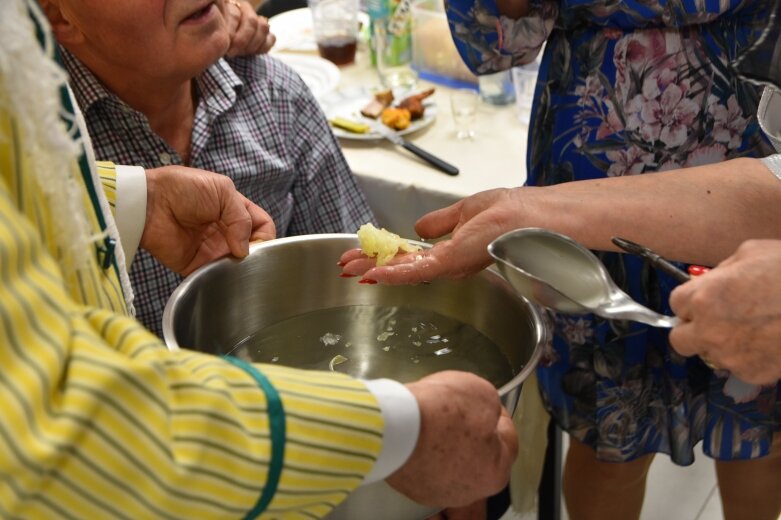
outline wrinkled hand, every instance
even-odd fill
[[[754,384],[771,384],[781,379],[781,240],[752,240],[742,244],[735,253],[709,272],[675,289],[670,296],[671,309],[685,322],[671,331],[670,340],[674,349],[684,355],[705,355],[710,362],[733,373],[742,380]]]
[[[407,386],[417,399],[421,414],[421,427],[417,445],[407,462],[386,480],[392,487],[418,503],[439,507],[456,507],[469,505],[477,500],[497,493],[508,483],[511,466],[517,454],[517,434],[510,417],[501,404],[496,389],[486,380],[465,372],[445,371],[428,376]]]
[[[225,0],[224,11],[231,37],[231,42],[227,55],[231,57],[267,53],[272,48],[276,41],[275,35],[270,32],[270,26],[267,18],[258,15],[250,3],[243,0]]]
[[[438,238],[452,232],[452,239],[439,242],[427,250],[399,255],[383,267],[375,267],[375,260],[367,257],[357,249],[346,252],[339,261],[344,274],[363,275],[364,279],[390,284],[413,284],[440,278],[460,279],[475,273],[488,266],[492,261],[487,252],[487,245],[502,234],[520,226],[519,193],[514,190],[496,189],[479,193],[464,199],[450,206],[427,214],[416,223],[415,229],[420,237],[426,239]]]
[[[242,258],[248,254],[248,242],[254,240],[267,240],[275,238],[275,228],[271,217],[263,210],[251,202],[236,190],[231,179],[223,175],[196,169],[177,166],[169,166],[146,170],[147,180],[147,203],[146,222],[140,245],[169,268],[183,275],[188,274],[205,263],[229,254]]]

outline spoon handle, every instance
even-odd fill
[[[655,327],[662,328],[672,328],[681,323],[680,318],[661,314],[635,301],[624,292],[616,289],[611,296],[610,301],[599,306],[594,312],[599,315],[609,319],[628,320],[639,322]]]
[[[615,312],[601,313],[606,318],[622,320],[629,320],[634,321],[659,328],[673,328],[681,323],[681,319],[675,316],[670,316],[659,314],[649,309],[643,307],[643,309],[629,310]]]

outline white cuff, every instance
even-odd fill
[[[781,181],[781,154],[776,154],[769,156],[760,159],[763,164]]]
[[[144,168],[136,166],[126,166],[116,165],[116,181],[117,185],[115,217],[122,247],[125,257],[126,267],[129,271],[134,255],[138,248],[145,225],[147,197],[147,191],[146,174]]]
[[[781,92],[769,87],[765,87],[758,108],[758,120],[761,128],[771,141],[778,152],[781,152]]]
[[[403,465],[412,453],[417,443],[420,429],[420,413],[417,401],[411,392],[401,383],[387,379],[363,381],[367,388],[377,399],[381,410],[384,422],[384,429],[383,446],[372,470],[365,478],[363,484],[375,482],[385,479]]]

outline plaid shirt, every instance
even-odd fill
[[[336,232],[355,232],[361,224],[374,220],[372,213],[317,102],[303,82],[289,67],[267,55],[218,61],[196,79],[199,96],[192,134],[191,167],[222,173],[232,178],[238,190],[269,213],[273,219],[279,236]],[[65,50],[64,59],[77,100],[85,116],[97,157],[117,163],[154,168],[183,162],[175,150],[150,128],[147,118],[114,95],[84,66]],[[130,272],[136,296],[135,303],[138,319],[160,336],[163,309],[169,296],[181,281],[181,277],[165,268],[146,251],[138,251]]]

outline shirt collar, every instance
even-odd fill
[[[208,114],[216,116],[226,111],[234,105],[237,99],[239,90],[244,84],[224,59],[220,59],[195,79],[200,97],[199,105],[203,104]],[[82,63],[74,56],[65,49],[61,48],[64,63],[71,77],[72,88],[79,104],[85,114],[89,113],[93,107],[101,103],[107,103],[126,112],[136,112],[112,92]]]
[[[206,109],[211,115],[215,116],[228,110],[236,103],[239,91],[242,87],[243,83],[230,66],[224,59],[220,59],[196,79],[196,83],[199,90],[200,98],[200,103],[204,104]]]
[[[68,51],[60,46],[63,61],[69,74],[71,87],[80,106],[85,115],[89,113],[93,106],[103,101],[118,103],[127,106],[117,97],[84,65],[73,55]]]

